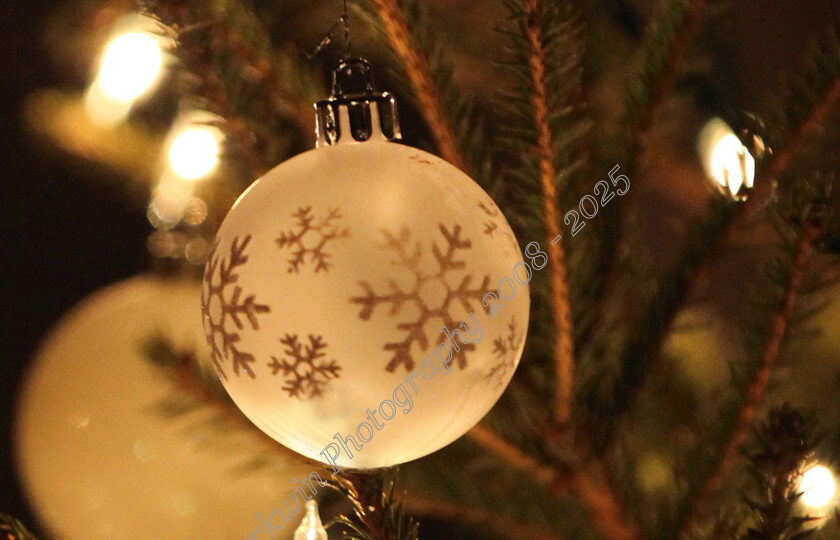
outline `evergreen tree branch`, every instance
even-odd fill
[[[397,0],[372,0],[383,24],[386,34],[398,57],[404,65],[407,78],[420,105],[421,112],[426,120],[441,157],[463,171],[469,173],[469,165],[466,158],[459,149],[454,129],[444,109],[432,77],[428,58],[416,44]]]
[[[765,184],[770,184],[769,180],[776,179],[789,167],[800,149],[804,146],[808,139],[822,127],[828,115],[840,99],[840,75],[838,75],[822,98],[813,108],[808,116],[796,126],[786,145],[776,152],[772,160],[763,175],[765,179]]]
[[[7,514],[0,512],[0,534],[2,534],[5,540],[36,540],[35,536],[27,530],[27,528],[17,519]]]
[[[153,336],[144,343],[144,352],[149,361],[162,370],[175,385],[181,390],[182,394],[196,399],[202,404],[215,412],[231,427],[243,430],[251,435],[268,454],[284,454],[291,455],[290,451],[257,429],[251,421],[243,414],[230,398],[215,375],[209,376],[201,365],[193,351],[176,351],[170,342],[161,336]],[[319,474],[327,476],[332,473],[320,464],[312,463]]]
[[[397,500],[394,493],[396,481],[386,472],[381,471],[367,472],[346,472],[332,477],[327,482],[350,502],[357,522],[346,516],[341,516],[334,521],[344,525],[356,534],[345,534],[345,538],[353,540],[418,540],[418,524],[404,513],[402,502]]]
[[[475,425],[468,433],[469,437],[486,450],[500,458],[513,468],[526,474],[537,482],[543,485],[550,485],[556,482],[562,475],[554,468],[544,464],[524,452],[516,446],[506,441],[490,430],[480,425]]]
[[[479,508],[414,496],[408,496],[403,504],[406,511],[416,516],[425,516],[466,525],[479,527],[499,532],[512,539],[523,540],[563,540],[547,527],[518,521],[509,517],[490,512]]]
[[[537,482],[547,487],[552,493],[559,494],[571,488],[590,512],[592,524],[606,540],[636,540],[642,538],[638,526],[625,516],[618,495],[613,488],[604,464],[600,460],[592,458],[582,445],[577,445],[574,449],[576,456],[581,460],[579,464],[565,471],[542,463],[489,430],[480,426],[475,426],[469,433],[470,437],[489,452],[505,461],[509,466],[526,474]]]
[[[680,529],[680,537],[688,537],[698,523],[704,516],[711,502],[736,464],[739,451],[748,437],[755,418],[759,412],[767,392],[771,375],[779,356],[793,313],[795,304],[802,288],[805,271],[811,256],[813,244],[819,234],[819,228],[805,224],[800,233],[786,290],[780,304],[771,317],[771,330],[762,352],[758,366],[746,390],[746,396],[740,408],[735,425],[723,447],[714,468],[688,506],[688,511]]]
[[[614,408],[616,423],[619,415],[631,410],[633,401],[646,377],[661,365],[662,345],[669,335],[677,316],[687,300],[695,293],[708,271],[707,261],[716,255],[723,240],[721,233],[729,223],[738,208],[731,201],[713,198],[702,216],[690,224],[679,259],[674,267],[656,280],[656,287],[648,298],[632,311],[635,331],[629,336],[620,353],[621,377],[612,392],[614,401],[610,406]],[[612,431],[610,426],[605,431]]]
[[[828,116],[840,99],[840,73],[838,73],[829,88],[813,106],[805,118],[793,127],[791,135],[784,146],[774,153],[767,166],[757,176],[754,189],[735,221],[739,222],[753,216],[768,200],[772,194],[773,187],[778,179],[790,168],[795,158],[813,135],[817,133],[824,124]],[[724,232],[727,236],[736,228],[734,224]]]
[[[618,150],[610,161],[626,165],[625,173],[632,178],[636,177],[644,151],[645,134],[653,121],[655,115],[672,90],[692,40],[699,29],[709,0],[663,0],[659,4],[651,22],[646,30],[640,52],[641,66],[628,83],[623,116],[617,136],[617,141],[614,145]],[[622,257],[619,253],[623,243],[624,231],[628,230],[626,214],[629,200],[622,205],[614,208],[605,223],[617,240],[611,241],[604,256],[606,267],[612,269],[604,289],[608,294],[619,279],[617,273],[626,271],[627,265],[615,262]]]
[[[723,245],[743,224],[754,216],[771,198],[776,182],[792,168],[795,160],[802,152],[806,145],[816,138],[840,100],[840,32],[835,28],[829,35],[824,46],[818,49],[801,78],[804,82],[802,88],[794,88],[788,100],[787,111],[778,123],[788,126],[780,131],[788,133],[770,157],[768,162],[756,175],[755,186],[747,201],[721,231],[719,235],[713,235],[708,241]]]
[[[626,122],[628,133],[640,133],[648,128],[655,114],[672,89],[691,42],[698,30],[709,0],[678,0],[677,2],[661,1],[653,21],[647,30],[641,52],[642,63],[635,82],[630,84],[630,92],[627,97]],[[640,141],[641,137],[636,136],[631,139],[635,144]],[[637,144],[634,149],[638,150]]]
[[[182,61],[182,81],[189,89],[186,93],[199,102],[199,106],[221,116],[227,123],[226,129],[235,143],[240,156],[253,175],[258,176],[267,170],[267,164],[278,162],[289,153],[289,132],[310,135],[314,124],[311,106],[318,86],[308,72],[284,49],[273,50],[268,31],[250,7],[237,0],[225,0],[220,3],[210,4],[186,0],[158,0],[155,10],[171,29],[179,44],[176,53]]]
[[[654,368],[661,353],[661,344],[667,336],[684,301],[697,292],[710,266],[718,257],[723,246],[728,244],[736,231],[741,230],[770,200],[777,180],[788,173],[796,158],[810,141],[817,136],[840,99],[840,45],[826,46],[828,52],[812,61],[804,80],[827,80],[817,88],[802,89],[791,96],[789,109],[805,108],[804,112],[789,112],[783,121],[794,122],[787,130],[789,134],[784,143],[772,154],[764,167],[758,171],[753,190],[744,205],[734,206],[729,202],[712,201],[708,212],[694,227],[697,231],[689,235],[684,254],[672,273],[658,280],[660,287],[650,301],[645,303],[641,311],[645,319],[635,327],[642,329],[625,349],[623,364],[628,370],[616,400],[618,410],[629,410],[629,402],[647,374]]]
[[[806,529],[805,525],[819,518],[806,515],[798,515],[796,505],[802,494],[798,489],[802,474],[818,443],[818,437],[813,434],[816,422],[785,402],[781,407],[775,407],[768,413],[768,420],[762,423],[756,434],[757,447],[749,456],[752,466],[754,488],[745,500],[755,515],[755,524],[741,537],[745,540],[800,540],[814,533],[816,528]]]
[[[549,119],[550,112],[548,102],[547,77],[540,0],[525,0],[523,6],[527,23],[526,32],[530,47],[529,63],[533,93],[531,97],[537,133],[536,150],[539,161],[539,175],[543,198],[543,215],[546,231],[546,244],[551,264],[550,273],[552,300],[555,322],[555,400],[554,407],[555,419],[560,426],[568,427],[571,423],[572,406],[574,387],[573,334],[564,248],[562,242],[558,241],[561,236],[559,221],[558,197],[555,181],[557,174],[554,163],[553,137]]]

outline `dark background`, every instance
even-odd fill
[[[34,352],[39,340],[60,315],[89,293],[109,283],[141,271],[148,264],[143,242],[150,229],[142,212],[127,200],[119,182],[107,181],[102,170],[62,156],[55,151],[43,148],[25,134],[20,113],[21,101],[31,89],[62,85],[39,39],[46,16],[58,6],[58,2],[21,2],[4,0],[0,5],[0,205],[0,398],[0,509],[34,525],[34,520],[25,505],[18,487],[11,456],[10,431],[15,406],[16,386],[27,360]]]
[[[0,5],[0,210],[0,395],[0,511],[11,513],[34,525],[34,520],[19,492],[11,458],[9,437],[19,375],[41,339],[60,315],[85,296],[103,286],[146,269],[149,262],[143,245],[150,228],[140,207],[128,200],[122,187],[103,170],[41,146],[25,133],[20,116],[21,101],[31,89],[64,85],[40,39],[46,18],[60,3],[3,0]],[[807,44],[840,18],[840,3],[836,0],[736,0],[726,18],[732,33],[720,46],[721,79],[732,81],[722,97],[728,105],[748,109],[778,94],[803,57]],[[639,20],[645,20],[653,1],[622,3],[615,0],[593,0],[579,3],[609,12],[624,33],[631,37]]]

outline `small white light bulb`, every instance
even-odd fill
[[[721,138],[715,146],[712,156],[712,170],[716,181],[734,197],[738,196],[742,187],[751,188],[753,184],[755,169],[755,160],[735,134],[730,133]]]
[[[835,484],[834,479],[830,471],[826,468],[822,466],[815,466],[804,473],[800,482],[799,491],[803,492],[802,499],[803,503],[812,507],[821,507],[828,503],[833,497],[835,490]]]
[[[697,143],[699,155],[703,166],[708,177],[713,180],[720,191],[736,200],[745,200],[748,191],[753,187],[755,172],[755,158],[727,124],[721,118],[712,118],[702,129],[699,134]],[[763,152],[763,143],[759,138],[754,137],[756,151]]]
[[[97,80],[104,93],[112,99],[120,101],[132,101],[145,92],[152,84],[160,71],[162,63],[162,52],[156,39],[147,33],[143,32],[131,32],[118,36],[107,45]]]
[[[219,146],[216,135],[217,129],[203,127],[187,127],[172,139],[169,154],[169,162],[174,172],[179,176],[188,180],[193,180],[206,175],[214,169],[218,161]]]
[[[293,540],[328,540],[327,533],[321,522],[316,501],[313,499],[308,501],[305,504],[306,513],[300,525],[296,530],[294,534]]]

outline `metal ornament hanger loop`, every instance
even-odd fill
[[[316,142],[317,146],[374,141],[389,141],[401,139],[395,98],[387,92],[377,92],[375,87],[372,68],[369,62],[362,58],[344,58],[333,72],[332,89],[330,98],[315,103],[316,115]]]

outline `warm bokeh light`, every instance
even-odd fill
[[[170,230],[182,219],[192,197],[192,189],[190,184],[164,179],[153,191],[147,214],[149,221],[158,230]]]
[[[755,174],[755,160],[748,150],[725,122],[717,117],[708,122],[701,132],[698,141],[698,147],[703,164],[707,173],[717,184],[721,190],[736,199],[745,199],[745,191],[752,188]]]
[[[130,101],[135,99],[145,92],[152,84],[160,72],[162,61],[162,53],[158,41],[148,33],[140,32],[131,32],[118,36],[107,45],[97,81],[105,94],[114,100],[123,101]]]
[[[132,101],[123,101],[115,99],[108,95],[103,89],[98,78],[97,78],[85,94],[84,103],[85,111],[89,119],[100,126],[111,127],[117,124],[127,117],[132,105]]]
[[[822,466],[815,466],[804,473],[800,482],[799,489],[803,494],[801,499],[804,504],[813,507],[821,507],[827,504],[833,497],[835,490],[835,484],[833,476],[829,470]]]
[[[169,152],[169,162],[174,172],[180,177],[190,180],[196,179],[206,175],[214,169],[218,161],[219,148],[218,139],[218,130],[210,127],[187,127],[178,133],[172,140]]]
[[[131,14],[122,18],[116,23],[110,40],[104,49],[96,78],[92,83],[85,96],[84,104],[87,115],[94,123],[107,127],[112,127],[121,122],[127,117],[135,100],[148,91],[159,77],[164,63],[164,51],[174,46],[173,40],[158,32],[159,23],[151,18],[135,14]]]

